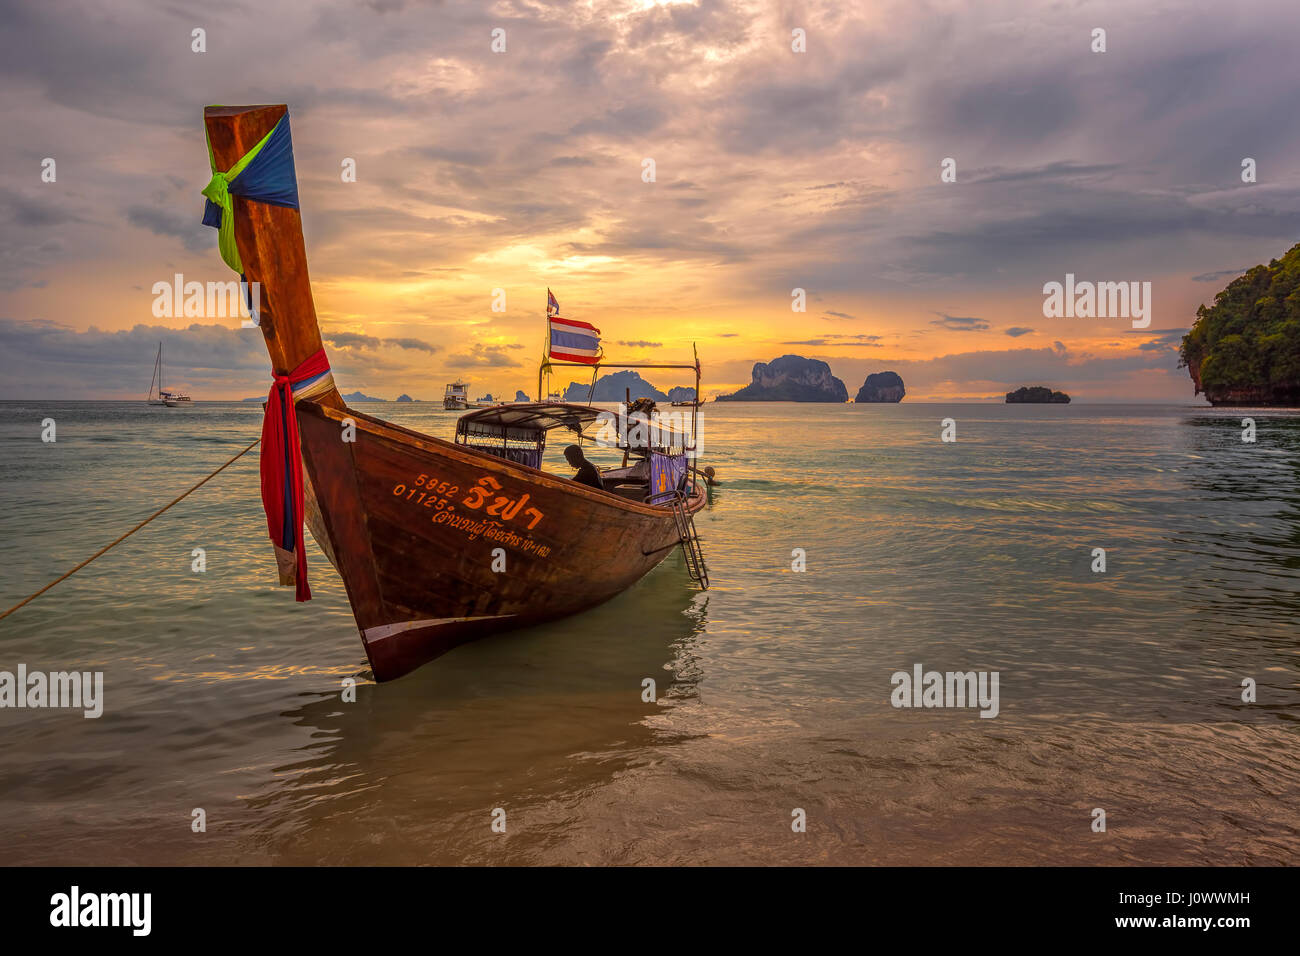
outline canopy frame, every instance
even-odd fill
[[[698,417],[698,407],[701,400],[701,368],[697,357],[695,365],[647,363],[623,364],[600,362],[593,364],[544,360],[539,368],[538,383],[538,396],[543,395],[543,377],[550,368],[557,367],[590,368],[592,372],[592,379],[588,394],[587,405],[591,405],[594,398],[594,391],[599,372],[602,368],[609,369],[672,369],[693,371],[695,375],[695,401],[691,409],[691,444],[683,449],[688,452],[696,451],[696,440]]]

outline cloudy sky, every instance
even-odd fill
[[[226,281],[214,231],[199,224],[208,169],[201,117],[204,104],[287,103],[290,109],[306,238],[318,312],[342,390],[437,399],[446,381],[466,376],[474,394],[534,391],[548,285],[569,315],[600,326],[611,361],[687,361],[698,342],[708,394],[748,383],[751,365],[789,352],[826,360],[854,393],[869,371],[900,371],[914,400],[989,399],[1022,384],[1050,384],[1086,401],[1192,401],[1175,349],[1197,308],[1243,269],[1282,254],[1300,238],[1300,125],[1295,122],[1300,4],[1279,2],[745,2],[295,2],[1,3],[0,62],[0,398],[138,398],[146,391],[158,340],[165,341],[170,382],[208,400],[264,393],[269,365],[258,333],[226,318],[155,318],[153,284],[163,280]],[[1128,318],[1044,318],[1043,285],[1070,273],[1082,280],[1152,282],[1152,326],[1137,332]],[[793,288],[807,290],[807,312],[791,311]],[[1242,182],[1242,159],[1256,160],[1257,183]],[[943,159],[955,160],[956,182],[940,181]],[[506,312],[492,312],[493,289],[506,290]],[[192,51],[194,29],[206,31],[206,53]],[[55,159],[56,182],[42,182],[44,159]],[[492,52],[493,30],[505,30],[505,53]],[[805,31],[806,53],[792,51],[793,30]],[[346,158],[355,159],[357,182],[340,176]],[[1095,28],[1105,29],[1105,52],[1093,52]],[[643,182],[644,159],[655,161],[655,182]]]

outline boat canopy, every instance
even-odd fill
[[[540,469],[547,434],[551,429],[566,428],[582,438],[584,429],[598,419],[602,410],[587,406],[564,403],[539,402],[494,405],[469,412],[458,419],[455,439],[457,443],[509,460]]]
[[[616,412],[587,405],[559,402],[501,404],[475,410],[461,416],[457,422],[456,443],[538,468],[549,431],[562,428],[574,433],[578,440],[597,440],[641,457],[655,452],[683,454],[688,446],[687,435],[649,418],[635,409],[624,419],[608,419]],[[590,428],[604,416],[600,428]]]
[[[534,440],[540,433],[564,427],[580,435],[584,428],[597,420],[603,410],[589,406],[564,403],[539,402],[495,405],[470,412],[458,420],[457,435],[471,437],[517,438],[521,440]]]

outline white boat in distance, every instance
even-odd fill
[[[446,385],[444,397],[444,409],[451,410],[465,410],[471,407],[468,394],[468,383],[458,381]]]
[[[192,405],[193,401],[191,397],[183,393],[168,390],[163,387],[163,375],[162,344],[160,341],[149,392],[146,400],[148,405],[160,405],[170,407],[183,407]]]

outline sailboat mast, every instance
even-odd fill
[[[160,343],[159,352],[156,356],[154,369],[152,370],[151,383],[146,398],[146,402],[152,402],[154,393],[154,387],[158,380],[159,372],[159,365],[161,357],[161,341]],[[159,388],[161,391],[161,386],[159,383]]]

